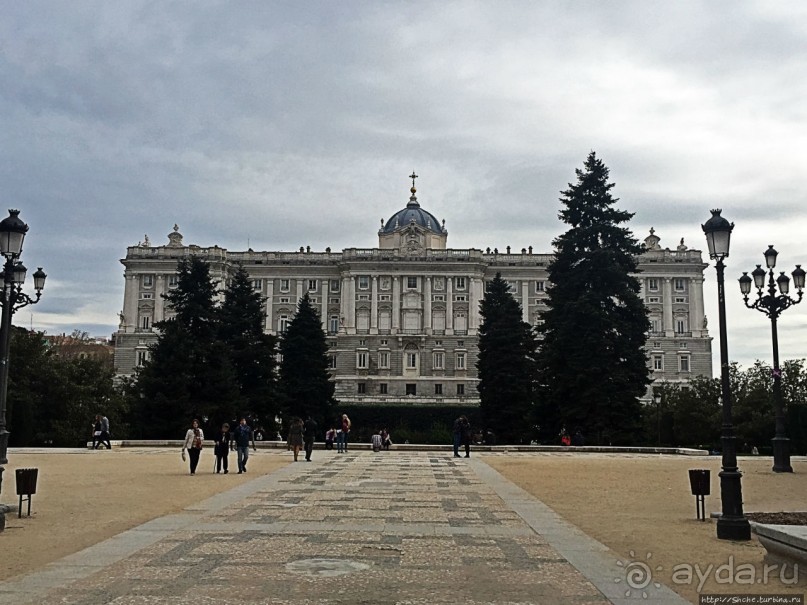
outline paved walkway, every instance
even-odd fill
[[[313,463],[297,462],[204,501],[177,514],[159,518],[47,566],[44,570],[0,585],[0,604],[53,603],[92,605],[246,603],[336,604],[533,603],[639,603],[683,604],[687,602],[664,587],[649,586],[640,590],[626,586],[625,570],[607,548],[560,519],[551,510],[478,459],[455,458],[428,452],[353,452],[325,456],[317,450]],[[188,477],[177,489],[189,489],[195,478]]]

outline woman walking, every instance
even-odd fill
[[[224,423],[222,426],[221,431],[214,439],[214,451],[216,458],[216,474],[220,473],[223,467],[224,474],[228,474],[228,455],[230,448],[231,436],[228,423]]]
[[[200,454],[202,449],[204,437],[202,430],[199,426],[198,420],[194,419],[191,427],[186,433],[182,451],[182,457],[185,461],[185,452],[187,449],[190,462],[190,474],[194,475],[199,462]]]
[[[338,444],[338,452],[347,452],[348,446],[348,437],[351,427],[351,422],[347,414],[343,414],[341,420],[341,439]]]
[[[297,461],[299,453],[303,445],[303,437],[304,425],[302,419],[296,417],[292,419],[289,429],[288,438],[288,445],[293,451],[294,461]]]

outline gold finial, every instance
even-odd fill
[[[415,179],[419,176],[413,171],[411,175],[408,177],[412,179],[412,186],[410,190],[413,195],[416,191],[415,184]]]

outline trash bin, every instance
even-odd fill
[[[692,495],[700,496],[710,495],[710,470],[706,469],[691,469],[688,471]]]
[[[691,469],[688,471],[691,490],[692,495],[696,496],[696,513],[698,520],[706,521],[705,510],[705,496],[710,494],[710,470],[706,469]]]
[[[19,497],[19,502],[18,517],[22,517],[22,505],[24,500],[27,500],[28,506],[28,517],[31,513],[31,496],[36,493],[37,480],[38,476],[38,469],[32,468],[30,469],[16,469],[15,473],[16,477],[16,492]]]

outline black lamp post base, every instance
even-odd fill
[[[718,539],[738,541],[751,540],[751,535],[750,522],[744,517],[734,518],[720,517],[717,521],[717,535]]]
[[[775,472],[793,472],[790,460],[790,440],[786,437],[774,437],[772,440],[773,447],[774,463],[772,470]]]
[[[0,432],[0,465],[8,464],[7,453],[9,437],[10,433],[3,428]]]

